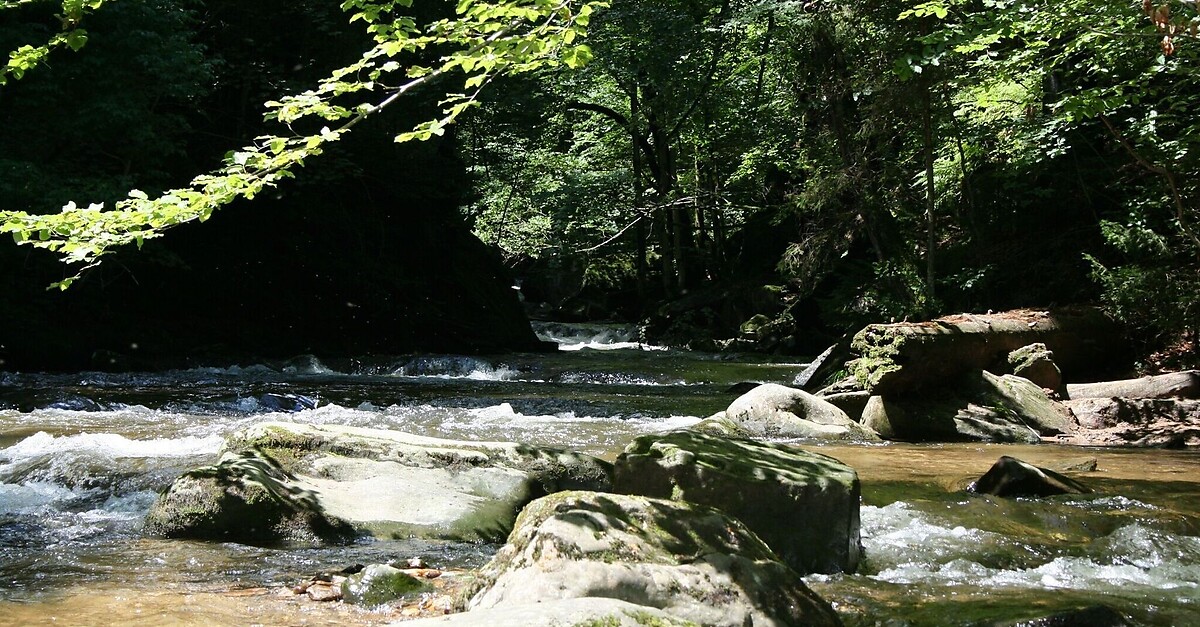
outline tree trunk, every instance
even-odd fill
[[[1200,371],[1185,371],[1175,373],[1116,381],[1067,385],[1068,397],[1073,400],[1088,398],[1123,398],[1146,399],[1185,398],[1200,398]]]

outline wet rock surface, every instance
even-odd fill
[[[682,431],[673,433],[640,437],[628,446],[614,463],[614,492],[683,501],[713,507],[742,521],[792,568],[801,574],[855,572],[861,552],[859,509],[861,487],[855,470],[833,458],[793,447]]]
[[[590,456],[559,449],[498,442],[463,442],[417,436],[396,431],[325,425],[263,423],[227,437],[224,465],[184,474],[160,501],[147,523],[147,532],[158,535],[258,542],[288,537],[324,541],[357,533],[386,537],[424,537],[471,541],[503,541],[522,506],[539,496],[566,489],[608,489],[610,465]],[[306,521],[317,512],[311,530],[292,531],[300,524],[278,512],[301,511]],[[285,529],[263,536],[262,525],[244,522],[280,519]],[[265,497],[258,496],[260,490],[242,494],[244,480],[230,481],[224,477],[251,477],[251,486],[266,485]],[[198,480],[211,476],[202,505],[193,504]]]
[[[968,487],[968,491],[979,494],[986,494],[1008,498],[1023,497],[1042,497],[1063,494],[1085,494],[1093,491],[1081,483],[1052,470],[1041,468],[1009,456],[1002,456],[983,476]]]
[[[584,492],[565,492],[539,499],[525,508],[506,546],[482,570],[466,609],[508,608],[565,599],[606,597],[660,610],[676,618],[706,625],[740,626],[841,625],[829,604],[810,591],[796,573],[780,562],[761,540],[736,520],[707,507],[644,497]]]

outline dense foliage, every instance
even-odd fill
[[[553,76],[498,96],[486,106],[492,124],[475,127],[465,149],[481,173],[481,196],[474,209],[478,231],[519,260],[573,267],[606,289],[625,281],[669,297],[718,279],[761,276],[756,255],[768,248],[794,299],[821,302],[821,321],[848,329],[866,321],[926,316],[942,312],[1036,306],[1101,298],[1149,341],[1173,341],[1196,330],[1197,221],[1195,94],[1197,21],[1193,4],[1049,3],[1005,0],[847,4],[758,0],[693,0],[661,3],[618,3],[594,20],[590,42],[597,60],[579,72]],[[513,228],[516,216],[537,227]]]

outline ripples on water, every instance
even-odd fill
[[[728,385],[745,380],[789,383],[804,364],[648,350],[626,329],[556,326],[541,329],[573,352],[493,359],[439,355],[325,363],[309,355],[280,363],[157,373],[44,375],[0,373],[0,625],[56,612],[78,619],[111,588],[150,601],[163,591],[205,595],[250,586],[276,586],[349,564],[421,555],[436,565],[470,567],[482,563],[497,547],[413,541],[369,542],[342,548],[265,548],[140,538],[139,527],[156,494],[186,469],[212,461],[226,434],[259,422],[276,420],[395,429],[450,439],[515,441],[568,447],[611,458],[636,435],[683,427],[729,405]],[[851,625],[895,618],[897,624],[944,625],[1024,618],[1104,601],[1150,625],[1200,624],[1199,464],[1192,453],[1149,451],[1089,451],[1051,447],[891,446],[817,448],[856,467],[864,480],[862,526],[866,563],[857,576],[809,577],[814,588],[839,605]],[[967,496],[960,487],[1006,452],[1040,463],[1063,457],[1096,456],[1101,470],[1079,478],[1097,485],[1098,494],[1033,503]],[[202,624],[229,624],[251,610],[217,594],[190,619]],[[286,608],[265,623],[317,621],[310,608]],[[178,598],[167,595],[144,610],[178,620]],[[338,614],[330,623],[371,622],[368,616]],[[105,618],[121,615],[108,603]]]

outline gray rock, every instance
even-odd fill
[[[861,422],[864,426],[873,430],[883,438],[889,440],[898,439],[897,431],[892,425],[893,420],[899,425],[902,433],[908,424],[909,418],[902,407],[896,403],[890,403],[881,396],[876,395],[869,398],[863,410],[861,417]]]
[[[753,623],[756,627],[804,625],[841,625],[830,605],[811,592],[796,573],[780,562],[765,544],[738,521],[716,510],[692,504],[635,496],[565,491],[538,500],[525,507],[508,542],[490,563],[481,569],[466,608],[473,611],[496,607],[511,607],[572,598],[607,597],[658,609],[674,617],[701,624],[737,627]]]
[[[818,394],[818,397],[844,411],[850,419],[863,424],[861,418],[868,402],[871,397],[870,393],[862,390],[835,393],[826,395]]]
[[[602,460],[564,450],[498,442],[460,442],[422,437],[400,432],[329,425],[307,425],[288,423],[263,423],[229,436],[225,447],[231,451],[256,451],[260,457],[276,461],[281,472],[287,473],[290,487],[308,496],[318,510],[353,526],[358,532],[383,537],[425,537],[469,541],[503,541],[521,507],[535,498],[564,489],[608,489],[611,466]],[[196,527],[184,536],[254,541],[258,536],[242,534],[236,524],[215,537],[207,526],[193,524],[182,514],[160,524],[174,528]],[[237,502],[218,498],[212,508],[219,510]],[[172,493],[186,488],[186,484],[172,488]],[[244,515],[254,517],[253,508]]]
[[[1076,494],[1091,493],[1090,489],[1075,480],[1048,469],[1038,467],[1010,456],[1002,456],[982,477],[968,487],[968,491],[980,494],[988,494],[1007,498],[1024,497],[1041,497],[1062,494]]]
[[[998,376],[985,371],[977,371],[972,375],[959,379],[958,385],[930,391],[912,397],[872,396],[863,412],[863,424],[889,439],[912,441],[972,441],[1038,443],[1044,437],[1055,436],[1075,430],[1074,416],[1068,407],[1049,398],[1044,390],[1026,379],[1012,375]]]
[[[285,471],[273,460],[255,450],[239,454],[225,453],[215,465],[203,467],[184,473],[158,499],[143,522],[143,532],[153,536],[267,543],[283,541],[315,543],[336,543],[351,540],[356,533],[347,522],[327,513],[311,488]]]
[[[440,617],[395,623],[396,627],[480,627],[554,627],[577,626],[612,627],[700,627],[697,623],[674,617],[660,610],[610,598],[589,597],[545,601],[537,603],[481,609]]]
[[[1053,390],[1061,396],[1065,396],[1066,392],[1061,371],[1054,360],[1054,354],[1042,343],[1034,343],[1010,352],[1007,361],[1012,373],[1018,377],[1022,377],[1045,389]]]
[[[429,584],[389,565],[373,564],[367,566],[359,572],[348,576],[341,584],[342,599],[346,602],[369,607],[376,607],[400,599],[406,598],[433,589]]]
[[[825,440],[875,441],[879,439],[878,435],[854,421],[842,410],[816,396],[800,390],[776,384],[764,384],[736,399],[725,412],[726,417],[756,437],[803,438]]]
[[[614,492],[683,501],[713,507],[738,519],[763,540],[788,565],[801,574],[855,572],[861,553],[859,505],[861,488],[856,471],[836,459],[796,448],[684,431],[638,437],[614,462]]]
[[[811,362],[798,374],[794,378],[792,382],[792,386],[803,389],[809,388],[810,384],[819,383],[818,372],[822,370],[830,362],[835,351],[839,348],[839,344],[835,344],[830,346],[826,349]],[[849,342],[844,342],[847,346]]]

